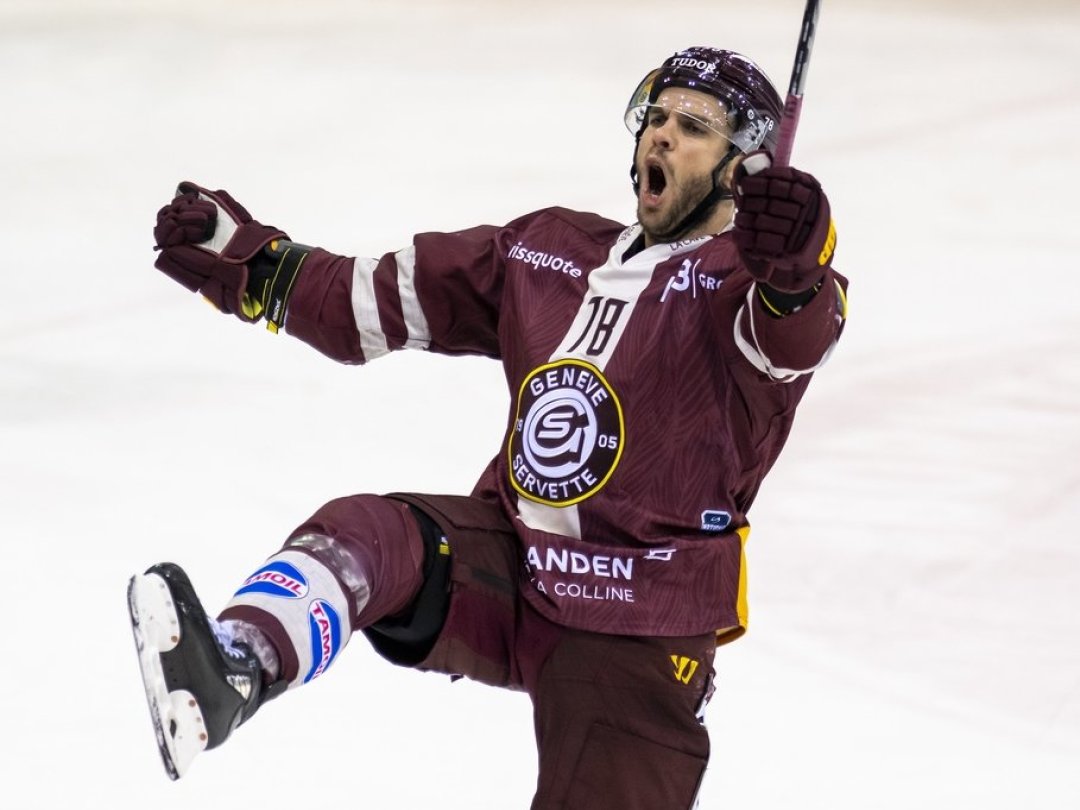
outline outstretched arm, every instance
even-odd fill
[[[332,358],[345,363],[364,363],[398,348],[419,348],[450,354],[498,355],[498,319],[502,285],[502,251],[495,249],[502,230],[489,225],[451,234],[423,234],[416,237],[412,246],[376,259],[346,257],[290,241],[283,231],[256,222],[229,194],[182,182],[174,201],[160,210],[155,232],[157,267],[192,291],[199,291],[223,311],[250,323],[265,318],[271,332],[281,328]]]
[[[846,280],[831,268],[836,246],[836,232],[827,198],[815,177],[790,167],[771,167],[766,153],[754,153],[741,164],[736,174],[735,197],[738,208],[733,236],[743,263],[754,280],[736,320],[735,340],[745,357],[756,367],[773,379],[787,382],[822,366],[839,336],[846,318]]]

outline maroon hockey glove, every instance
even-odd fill
[[[757,152],[748,156],[737,168],[733,185],[737,210],[733,237],[745,264],[756,279],[780,291],[797,292],[808,290],[821,280],[834,252],[836,237],[828,200],[816,179],[808,174],[789,167],[773,167],[765,152]]]
[[[173,201],[158,212],[154,233],[155,249],[159,251],[155,266],[191,291],[198,291],[220,310],[248,322],[256,321],[262,315],[262,302],[248,295],[249,270],[248,263],[274,239],[288,239],[283,231],[258,222],[224,190],[210,191],[189,182],[181,182]]]

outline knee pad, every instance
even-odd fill
[[[402,612],[394,616],[386,617],[362,629],[377,652],[394,663],[406,666],[414,666],[424,660],[434,645],[444,625],[449,608],[450,547],[440,527],[425,513],[411,503],[407,507],[419,526],[424,548],[423,583],[413,602]]]
[[[280,625],[294,654],[297,665],[296,674],[289,681],[289,688],[308,682],[322,674],[333,662],[351,636],[350,597],[340,581],[328,567],[306,552],[287,548],[269,559],[242,584],[226,607],[225,614],[237,608],[252,608],[272,616]],[[278,651],[283,659],[291,658],[286,651]],[[275,641],[281,642],[279,634],[275,634]]]

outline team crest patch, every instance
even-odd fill
[[[537,368],[526,377],[520,388],[514,426],[508,445],[510,483],[519,494],[535,502],[558,507],[570,506],[591,497],[607,483],[621,458],[625,436],[622,408],[614,390],[596,367],[578,359],[563,359]]]

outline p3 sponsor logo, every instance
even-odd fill
[[[286,562],[278,560],[265,565],[245,580],[240,589],[236,592],[236,596],[253,593],[288,599],[300,599],[308,593],[308,581],[297,568]]]
[[[693,261],[689,259],[684,259],[679,269],[668,281],[660,298],[661,303],[665,302],[671,292],[690,292],[691,298],[696,298],[699,292],[713,292],[720,289],[725,280],[709,273],[699,271],[700,259]]]
[[[329,603],[324,600],[314,600],[308,608],[308,614],[312,659],[312,666],[302,682],[307,683],[322,674],[330,665],[336,657],[342,646],[342,629],[340,617]]]

